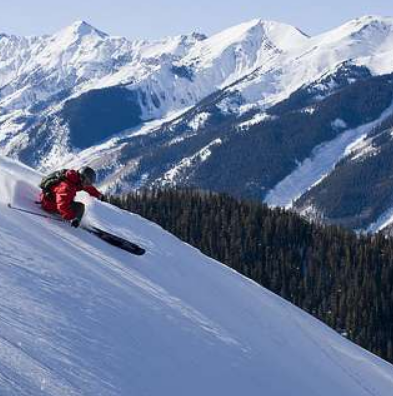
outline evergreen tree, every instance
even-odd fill
[[[318,318],[348,338],[391,362],[393,358],[393,240],[381,234],[373,235],[357,235],[353,232],[336,226],[325,226],[308,222],[295,213],[278,209],[271,210],[265,205],[258,202],[242,201],[226,195],[190,189],[161,190],[157,189],[140,191],[124,195],[111,197],[111,202],[122,208],[139,214],[157,223],[180,238],[198,248],[204,253],[222,262],[290,301]]]

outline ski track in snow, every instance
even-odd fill
[[[177,239],[154,224],[81,194],[78,198],[87,204],[85,223],[101,227],[140,244],[148,250],[143,257],[132,256],[79,229],[75,230],[65,224],[14,211],[5,206],[7,202],[39,211],[32,202],[40,175],[13,161],[0,157],[0,343],[0,396],[90,396],[166,395],[211,396],[220,394],[258,396],[263,392],[266,396],[330,396],[334,394],[349,396],[390,396],[393,385],[393,366],[351,343],[304,312]]]

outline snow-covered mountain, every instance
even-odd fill
[[[199,33],[162,39],[154,42],[112,37],[83,22],[78,22],[51,36],[33,37],[0,36],[0,152],[43,171],[65,166],[77,166],[87,163],[99,169],[103,187],[113,191],[121,191],[145,185],[195,185],[206,188],[213,187],[239,195],[262,199],[273,205],[294,206],[305,212],[315,211],[334,221],[340,222],[316,196],[298,205],[294,202],[323,180],[346,155],[355,142],[369,133],[390,115],[393,93],[389,77],[393,70],[393,18],[366,15],[320,35],[311,38],[294,27],[281,23],[257,19],[228,29],[210,37]],[[356,228],[367,227],[393,205],[386,198],[370,216],[352,224]]]
[[[64,155],[74,148],[84,148],[120,131],[139,124],[146,120],[161,118],[171,112],[184,109],[195,104],[217,90],[228,85],[276,57],[282,52],[306,39],[300,32],[290,26],[256,20],[235,27],[209,38],[197,33],[165,39],[157,42],[133,41],[106,35],[84,22],[78,22],[52,36],[25,38],[3,35],[0,42],[0,108],[3,115],[0,133],[3,153],[13,155],[35,146],[41,152],[32,159],[30,154],[26,159],[42,167],[59,164],[59,152]],[[101,117],[115,119],[107,121],[106,130],[101,133],[95,130],[90,138],[82,137],[74,129],[80,112],[89,112],[85,108],[86,102],[101,100],[112,102],[117,99],[115,107]],[[100,117],[102,101],[93,111],[92,118]],[[118,116],[122,106],[124,112],[133,112],[132,117]],[[87,125],[80,131],[82,135],[92,134]],[[50,130],[44,132],[40,130],[50,121]],[[42,135],[42,140],[36,137]]]
[[[148,250],[144,257],[136,257],[109,245],[82,230],[72,229],[69,225],[14,211],[7,207],[8,203],[38,211],[34,204],[40,174],[19,163],[0,157],[0,314],[0,392],[2,396],[39,395],[156,395],[160,394],[215,395],[265,395],[273,396],[304,395],[389,396],[393,385],[393,366],[348,341],[311,316],[184,243],[146,220],[84,196],[78,197],[87,203],[86,223],[112,230],[145,246]]]

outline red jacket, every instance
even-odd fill
[[[66,220],[71,220],[77,216],[71,208],[71,205],[78,191],[85,191],[90,195],[99,199],[102,195],[94,186],[83,186],[78,172],[74,170],[68,170],[66,173],[66,180],[62,181],[51,188],[51,194],[49,196],[42,193],[40,197],[42,208],[47,211],[52,212],[57,212]]]

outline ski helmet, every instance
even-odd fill
[[[77,172],[80,174],[82,181],[83,184],[90,185],[94,184],[96,180],[96,172],[91,168],[87,166],[83,167]]]

